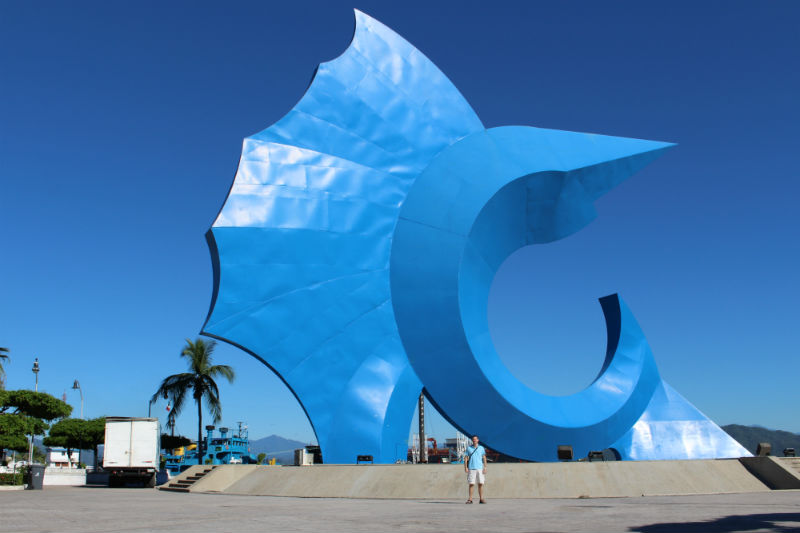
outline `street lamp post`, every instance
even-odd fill
[[[36,357],[33,365],[32,370],[35,376],[35,392],[38,392],[38,374],[40,369],[39,366],[38,359]],[[33,458],[34,436],[31,432],[30,441],[28,464],[32,464]]]
[[[78,390],[80,393],[81,403],[80,414],[80,418],[83,419],[83,412],[84,398],[81,387],[77,378],[74,382],[72,389],[74,390]]]

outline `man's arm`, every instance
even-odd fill
[[[488,460],[486,456],[485,449],[485,448],[481,451],[483,451],[483,473],[485,476],[486,472],[486,468]]]

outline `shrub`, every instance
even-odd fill
[[[20,485],[24,484],[24,477],[22,471],[19,471],[15,473],[0,473],[0,485]]]

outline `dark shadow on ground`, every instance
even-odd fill
[[[728,516],[713,520],[698,522],[686,522],[658,523],[629,528],[631,532],[650,533],[721,533],[744,532],[759,530],[781,533],[800,533],[800,513],[767,513],[763,514],[739,515]]]
[[[95,484],[86,484],[88,485],[72,486],[68,488],[85,489],[102,489],[113,490],[117,488],[141,489],[154,490],[154,488],[150,487],[145,487],[144,484],[131,484],[120,487],[110,487],[109,485]]]

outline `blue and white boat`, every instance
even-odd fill
[[[196,443],[173,450],[173,454],[166,455],[166,468],[171,475],[179,473],[194,465],[201,464],[217,465],[224,464],[257,464],[256,460],[250,452],[248,431],[247,427],[239,423],[238,431],[234,433],[226,427],[219,428],[219,436],[214,436],[215,426],[206,426],[207,434],[203,442],[203,454],[201,460],[198,460],[198,452]]]

